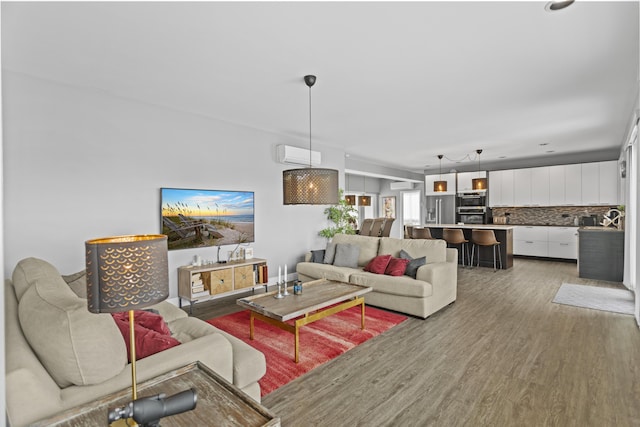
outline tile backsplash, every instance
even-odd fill
[[[492,209],[493,217],[498,218],[507,217],[510,225],[540,225],[563,226],[573,226],[576,216],[580,225],[582,225],[581,218],[596,215],[596,224],[599,225],[603,218],[603,215],[616,206],[559,206],[557,207],[497,207]]]

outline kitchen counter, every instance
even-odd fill
[[[482,229],[505,230],[513,230],[513,224],[431,224],[429,225],[425,225],[425,227],[432,228],[442,228],[465,229]]]
[[[439,224],[435,225],[427,225],[433,238],[442,239],[443,233],[443,229],[447,228],[456,229],[462,229],[465,237],[469,242],[469,250],[471,253],[471,237],[473,229],[488,229],[493,230],[497,240],[501,243],[499,246],[500,256],[502,263],[502,269],[510,269],[513,265],[513,226],[508,224]],[[479,257],[479,262],[480,266],[489,267],[493,268],[494,263],[493,258],[493,247],[481,246],[476,252]],[[478,261],[476,258],[473,265],[477,265]],[[459,254],[462,254],[459,247]]]

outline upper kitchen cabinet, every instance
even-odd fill
[[[506,206],[504,207],[514,206],[514,170],[503,170],[501,171],[491,171],[489,174],[489,206],[495,207]]]
[[[618,166],[616,161],[607,161],[603,162],[587,163],[581,165],[582,192],[581,190],[582,197],[581,204],[586,205],[615,205],[619,204]]]
[[[582,168],[581,164],[564,165],[565,175],[565,201],[561,205],[582,205],[582,176],[581,172]]]
[[[619,177],[617,161],[605,161],[592,163],[563,165],[498,171],[490,171],[489,190],[489,202],[491,207],[510,206],[561,206],[616,205],[620,204]]]
[[[425,176],[425,193],[427,196],[432,195],[456,195],[456,173],[446,173],[448,174],[428,175]],[[434,183],[441,180],[447,182],[447,190],[444,192],[438,192],[434,191]]]
[[[515,206],[549,206],[549,194],[550,176],[548,167],[538,167],[536,168],[528,168],[515,170],[514,177],[514,188],[515,193],[514,198]]]
[[[596,205],[600,204],[599,193],[600,186],[599,181],[599,163],[584,163],[581,168],[582,192],[581,190],[582,198],[581,204],[586,205]]]
[[[457,173],[457,192],[472,191],[477,191],[473,189],[472,180],[478,178],[487,178],[487,171],[482,171],[478,172],[465,172]]]
[[[531,169],[531,206],[549,206],[550,196],[550,172],[548,167],[537,167]]]
[[[619,170],[617,161],[607,161],[605,162],[599,162],[599,200],[600,204],[611,205],[616,205],[620,204]]]
[[[565,166],[563,165],[549,167],[549,179],[550,183],[549,188],[549,206],[556,206],[565,204]]]
[[[516,169],[514,173],[514,206],[531,206],[532,188],[532,172],[531,168],[526,168],[524,169]]]

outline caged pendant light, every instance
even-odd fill
[[[439,180],[434,182],[433,192],[446,192],[447,190],[447,181],[443,181],[441,176],[442,174],[442,168],[441,166],[443,155],[441,154],[437,156],[439,158],[440,162],[440,169]]]
[[[487,188],[487,179],[485,178],[480,177],[478,178],[472,179],[472,189],[475,190],[486,190]],[[479,174],[481,172],[480,161],[480,156],[483,150],[479,149],[475,151],[478,155],[478,170]]]
[[[311,145],[312,140],[311,135],[311,87],[316,83],[316,76],[308,75],[303,78],[309,89],[309,168],[304,168],[287,170],[283,171],[283,204],[288,205],[305,204],[314,205],[337,204],[339,200],[338,179],[338,171],[333,169],[317,168],[313,168],[311,158],[312,154]]]

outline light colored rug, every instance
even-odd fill
[[[617,289],[583,285],[563,283],[559,289],[553,301],[555,303],[575,306],[630,315],[634,315],[634,296],[631,291],[624,289]]]

